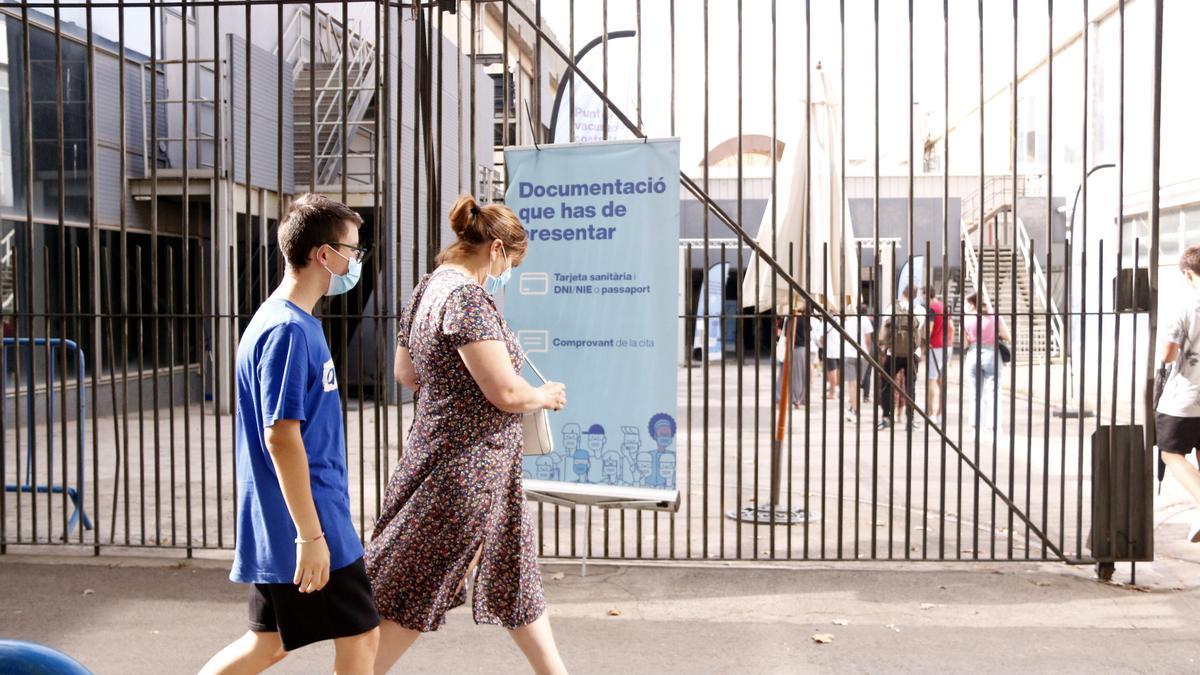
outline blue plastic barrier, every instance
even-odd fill
[[[9,675],[91,675],[90,671],[70,657],[49,647],[40,644],[11,640],[0,640],[0,672]]]
[[[0,354],[0,372],[7,374],[7,361],[9,348],[19,348],[25,365],[27,433],[28,443],[24,484],[5,484],[5,492],[66,494],[75,507],[68,521],[68,532],[75,527],[77,519],[81,518],[85,528],[91,530],[93,525],[84,508],[83,491],[83,474],[86,431],[86,390],[84,384],[86,369],[85,355],[76,342],[57,338],[23,338],[5,337],[3,341],[4,349]],[[60,348],[73,355],[80,413],[77,425],[77,488],[54,484],[54,439],[55,389],[54,385],[56,358],[49,358],[47,421],[47,483],[43,485],[34,484],[32,468],[36,457],[37,437],[33,431],[36,427],[35,389],[33,359],[33,347]],[[7,415],[7,396],[0,396],[0,415]]]

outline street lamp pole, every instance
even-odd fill
[[[605,40],[605,35],[602,34],[589,42],[575,54],[573,61],[564,78],[557,89],[553,105],[549,133],[550,142],[555,142],[558,117],[564,91],[568,89],[577,68],[582,59],[590,50],[599,45]],[[633,37],[637,34],[635,30],[620,30],[607,32],[607,40],[622,38]]]

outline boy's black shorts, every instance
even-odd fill
[[[1159,451],[1185,455],[1189,454],[1193,448],[1200,447],[1200,417],[1177,417],[1160,413],[1156,413],[1155,417],[1157,441]]]
[[[359,635],[378,626],[380,621],[373,599],[372,590],[363,559],[359,558],[354,563],[332,571],[328,582],[322,590],[311,593],[301,593],[295,583],[251,585],[249,603],[249,629],[255,632],[278,632],[284,649],[290,651],[318,641]]]

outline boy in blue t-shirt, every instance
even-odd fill
[[[345,205],[317,195],[305,194],[293,202],[278,229],[278,244],[286,260],[284,280],[255,314],[241,338],[236,359],[237,419],[238,533],[231,581],[251,584],[249,631],[211,659],[201,673],[261,672],[285,657],[287,652],[321,640],[335,640],[335,672],[370,673],[378,641],[378,617],[362,558],[363,549],[351,521],[341,403],[334,364],[320,324],[311,312],[322,296],[344,293],[356,285],[367,249],[359,246],[360,217]]]

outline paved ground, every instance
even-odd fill
[[[883,565],[876,563],[837,567],[669,566],[665,567],[592,566],[588,577],[580,578],[577,566],[549,565],[546,570],[552,620],[566,661],[572,673],[1042,672],[1065,673],[1123,672],[1196,673],[1200,656],[1200,575],[1183,563],[1163,562],[1141,568],[1138,588],[1093,582],[1088,570],[1060,565]],[[0,559],[0,636],[39,641],[73,654],[97,673],[190,673],[243,628],[245,590],[226,581],[224,564],[205,562],[186,565],[131,559],[93,561],[11,555]],[[446,630],[423,638],[395,672],[527,672],[521,656],[500,628],[473,626],[465,608],[452,613]],[[332,659],[328,645],[299,650],[273,673],[324,673]],[[832,644],[816,644],[811,636],[831,633]]]

